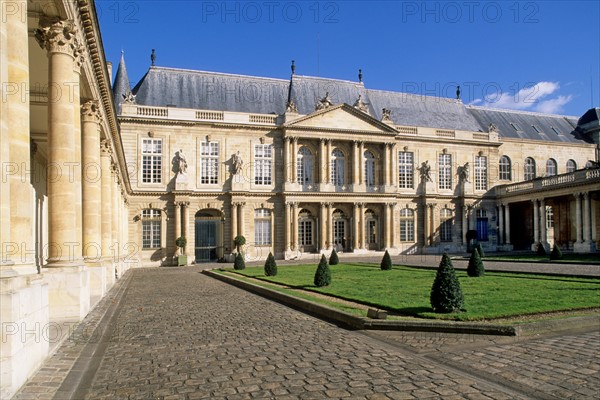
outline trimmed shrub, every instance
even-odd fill
[[[475,246],[475,248],[479,254],[480,259],[485,257],[484,251],[480,243]]]
[[[323,254],[315,274],[314,281],[314,285],[318,287],[328,286],[331,282],[331,274],[328,262],[324,254]]]
[[[240,247],[246,244],[246,240],[244,236],[243,235],[239,235],[235,237],[233,242],[236,247],[238,253],[240,253]]]
[[[334,248],[330,256],[329,261],[329,265],[335,265],[339,264],[339,258],[335,249],[336,248]]]
[[[537,248],[536,253],[538,256],[547,256],[547,253],[545,248],[541,242],[537,244]]]
[[[558,246],[555,244],[554,243],[550,256],[550,260],[561,260],[563,257],[562,253]]]
[[[392,268],[392,261],[390,256],[387,250],[386,250],[384,255],[381,261],[380,266],[381,270],[391,270]]]
[[[237,253],[234,263],[234,269],[237,270],[241,270],[245,269],[245,261],[243,256],[241,253]]]
[[[468,276],[473,277],[478,277],[484,275],[484,265],[479,253],[478,249],[473,249],[471,256],[468,263],[467,272]]]
[[[434,311],[440,313],[447,313],[459,311],[463,308],[464,299],[459,281],[456,275],[451,260],[445,252],[442,258],[433,283],[430,296],[430,302]]]
[[[264,265],[264,271],[266,276],[276,276],[277,274],[277,265],[275,260],[274,257],[271,252],[270,252],[268,256]]]

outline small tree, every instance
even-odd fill
[[[479,242],[475,247],[475,248],[479,254],[480,259],[481,258],[484,258],[485,256],[483,248]]]
[[[241,253],[238,252],[235,258],[234,265],[234,269],[237,270],[241,270],[245,269],[245,263],[244,258]]]
[[[561,260],[563,257],[562,253],[558,246],[555,244],[554,243],[550,256],[550,260]]]
[[[537,245],[537,247],[536,254],[539,256],[547,256],[547,254],[546,250],[544,246],[540,241]]]
[[[444,253],[442,258],[431,290],[430,299],[431,306],[435,312],[446,313],[459,311],[463,307],[464,299],[459,281],[456,275],[451,261],[448,255]]]
[[[274,257],[271,252],[270,252],[266,260],[264,267],[265,276],[276,276],[277,274],[277,265],[275,260]]]
[[[391,270],[392,268],[392,261],[390,256],[387,250],[386,250],[384,255],[381,261],[380,266],[381,270]]]
[[[330,256],[329,261],[329,265],[335,265],[339,264],[339,258],[335,249],[336,248],[334,248]]]
[[[184,253],[184,249],[187,243],[187,239],[183,236],[181,236],[177,238],[175,242],[176,246],[180,249],[182,254]]]
[[[328,286],[331,282],[331,274],[328,262],[324,254],[323,254],[315,274],[314,281],[314,285],[318,287]]]
[[[234,244],[236,247],[237,253],[240,253],[240,250],[241,246],[245,245],[246,241],[245,237],[243,235],[239,235],[234,238]]]
[[[472,250],[471,256],[468,263],[467,272],[468,276],[473,277],[478,277],[484,275],[484,265],[479,253],[476,248]]]

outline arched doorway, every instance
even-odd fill
[[[336,209],[333,213],[333,240],[334,248],[338,251],[346,251],[349,243],[347,231],[348,227],[347,217],[345,215],[342,210]]]
[[[217,210],[205,209],[197,212],[195,216],[195,263],[215,261],[223,256],[222,237],[223,225],[222,213]]]

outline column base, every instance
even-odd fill
[[[575,242],[573,246],[573,251],[576,253],[589,253],[594,252],[597,250],[596,246],[594,242]]]
[[[43,275],[45,280],[48,284],[49,304],[49,315],[51,321],[70,322],[77,322],[82,320],[86,316],[90,309],[90,278],[88,269],[84,266],[76,267],[56,267],[43,269]]]
[[[90,280],[90,308],[93,308],[98,302],[106,293],[107,287],[106,269],[104,265],[100,262],[86,262],[86,267],[88,268]]]
[[[103,261],[102,264],[106,270],[106,287],[105,292],[107,292],[114,285],[116,281],[115,264],[112,258],[108,258]]]
[[[49,354],[49,343],[51,332],[49,332],[48,286],[40,274],[26,276],[17,276],[0,279],[0,324],[2,328],[2,340],[0,344],[0,398],[10,399],[26,381],[40,366]]]

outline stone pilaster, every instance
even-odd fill
[[[533,237],[532,250],[536,250],[538,242],[539,242],[539,210],[538,201],[539,200],[536,199],[532,200],[533,214],[534,235]]]
[[[333,239],[333,204],[331,203],[327,203],[327,216],[326,221],[327,243],[327,249],[333,249],[333,244],[334,246]]]
[[[182,235],[187,239],[185,248],[184,249],[184,255],[192,255],[192,243],[191,236],[189,233],[189,220],[190,222],[189,214],[190,202],[181,202],[182,212],[182,220],[183,224],[182,231]]]
[[[236,236],[238,236],[238,207],[239,203],[237,202],[232,202],[231,205],[230,216],[231,214],[231,241],[233,247],[233,242]]]
[[[284,181],[285,183],[291,182],[291,173],[292,165],[290,157],[290,137],[286,136],[283,138],[284,142],[284,149],[283,153],[284,159],[284,174],[285,172]]]
[[[511,243],[510,218],[510,204],[506,204],[504,212],[505,212],[505,245],[510,246],[512,247]]]
[[[591,244],[591,223],[590,200],[590,196],[589,192],[582,193],[583,201],[583,240],[584,244],[589,245]]]
[[[319,149],[318,154],[319,160],[319,164],[318,176],[315,176],[315,178],[318,178],[318,182],[321,188],[326,182],[327,180],[326,174],[328,169],[326,163],[326,140],[322,138],[319,141]]]
[[[359,203],[360,209],[359,213],[360,217],[359,237],[360,247],[362,250],[366,250],[367,248],[366,240],[365,235],[366,230],[365,217],[365,203]]]
[[[111,250],[113,238],[112,235],[112,215],[113,211],[112,206],[112,175],[111,166],[112,150],[108,140],[102,139],[100,147],[101,186],[101,203],[100,207],[101,217],[101,240],[102,258],[105,266],[107,279],[106,287],[107,291],[114,283],[114,276],[113,255]]]
[[[291,217],[290,219],[291,206],[289,202],[285,202],[285,239],[284,237],[285,242],[285,246],[284,246],[286,254],[290,252],[291,248],[290,244],[292,240],[291,235]]]
[[[292,234],[293,232],[293,249],[297,251],[298,251],[298,202],[293,202],[292,206],[292,213],[293,229]]]
[[[325,160],[325,175],[326,173],[325,182],[329,184],[331,184],[332,183],[331,178],[331,166],[332,144],[332,140],[328,139],[330,140],[327,140],[327,150]]]
[[[360,228],[360,203],[354,203],[353,206],[353,244],[352,242],[353,251],[355,252],[360,249],[360,234],[359,236]]]
[[[497,205],[498,211],[498,233],[497,237],[498,245],[500,245],[504,244],[504,218],[503,205],[504,204],[500,203]]]
[[[173,241],[177,240],[181,235],[181,203],[175,200],[174,204],[174,208],[173,212],[174,218],[174,236]]]
[[[326,240],[327,233],[326,227],[327,223],[326,221],[327,203],[321,202],[319,210],[319,233],[318,250],[323,251],[327,249],[325,244]]]
[[[582,206],[581,193],[575,193],[576,205],[576,243],[582,243],[583,241],[583,237],[582,214]]]

